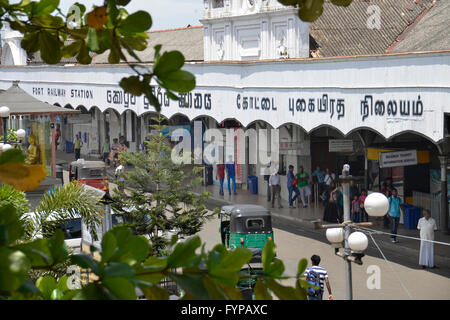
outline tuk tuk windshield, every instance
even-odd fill
[[[264,220],[261,218],[250,218],[246,220],[246,227],[248,231],[263,231],[264,229]]]
[[[79,170],[78,180],[81,179],[101,179],[106,178],[106,168],[84,168]]]

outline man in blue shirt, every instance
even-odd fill
[[[226,164],[227,177],[228,187],[229,194],[231,195],[231,191],[230,180],[232,181],[233,187],[233,191],[236,196],[236,190],[235,171],[235,164],[232,159],[232,158],[231,154],[229,157],[229,160]]]
[[[326,173],[324,170],[321,170],[320,166],[317,166],[315,171],[312,174],[313,177],[317,177],[318,187],[318,194],[320,197],[323,193],[324,191],[324,184]]]
[[[389,203],[389,207],[388,214],[392,222],[391,238],[393,243],[397,243],[398,242],[395,235],[397,234],[398,227],[400,218],[401,212],[403,212],[404,207],[401,199],[398,195],[397,189],[394,188],[392,191],[392,195],[388,198]]]
[[[295,208],[293,205],[294,201],[297,199],[300,194],[300,192],[297,186],[292,183],[295,177],[293,171],[294,171],[294,167],[293,165],[289,165],[289,170],[287,174],[287,183],[289,202],[289,208]],[[295,196],[293,197],[292,198],[292,193],[295,192]]]

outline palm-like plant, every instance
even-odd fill
[[[16,210],[18,215],[21,216],[29,211],[29,203],[24,192],[19,191],[12,186],[8,185],[0,185],[0,207],[6,204],[12,204]]]
[[[96,230],[98,225],[101,221],[104,211],[100,196],[80,186],[75,181],[62,186],[55,187],[54,191],[46,193],[32,215],[26,215],[21,218],[25,221],[26,236],[27,240],[32,239],[40,235],[44,236],[51,236],[58,225],[59,227],[66,220],[80,218],[87,226],[94,239],[97,239]]]

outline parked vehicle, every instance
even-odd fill
[[[232,250],[238,247],[245,247],[252,251],[253,256],[251,261],[245,267],[241,269],[240,274],[243,278],[237,285],[246,300],[254,299],[254,287],[256,282],[254,277],[263,273],[263,269],[261,261],[262,251],[267,243],[274,239],[270,213],[265,207],[254,205],[231,205],[229,206],[223,206],[219,214],[220,222],[220,231],[222,243],[228,248]]]
[[[77,180],[80,184],[84,184],[107,192],[109,191],[109,183],[106,170],[106,164],[101,161],[87,161],[80,159],[71,163],[69,167],[69,181]]]
[[[270,213],[265,207],[254,205],[232,205],[230,206],[223,206],[219,214],[220,222],[220,230],[222,243],[229,248],[234,248],[241,246],[253,249],[263,249],[268,241],[273,240],[273,233]]]

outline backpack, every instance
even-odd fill
[[[321,292],[320,281],[320,277],[315,271],[311,270],[307,273],[306,277],[306,281],[312,285],[318,287],[318,289],[313,289],[315,288],[309,287],[307,289],[307,294],[312,297],[314,297],[318,296]]]

